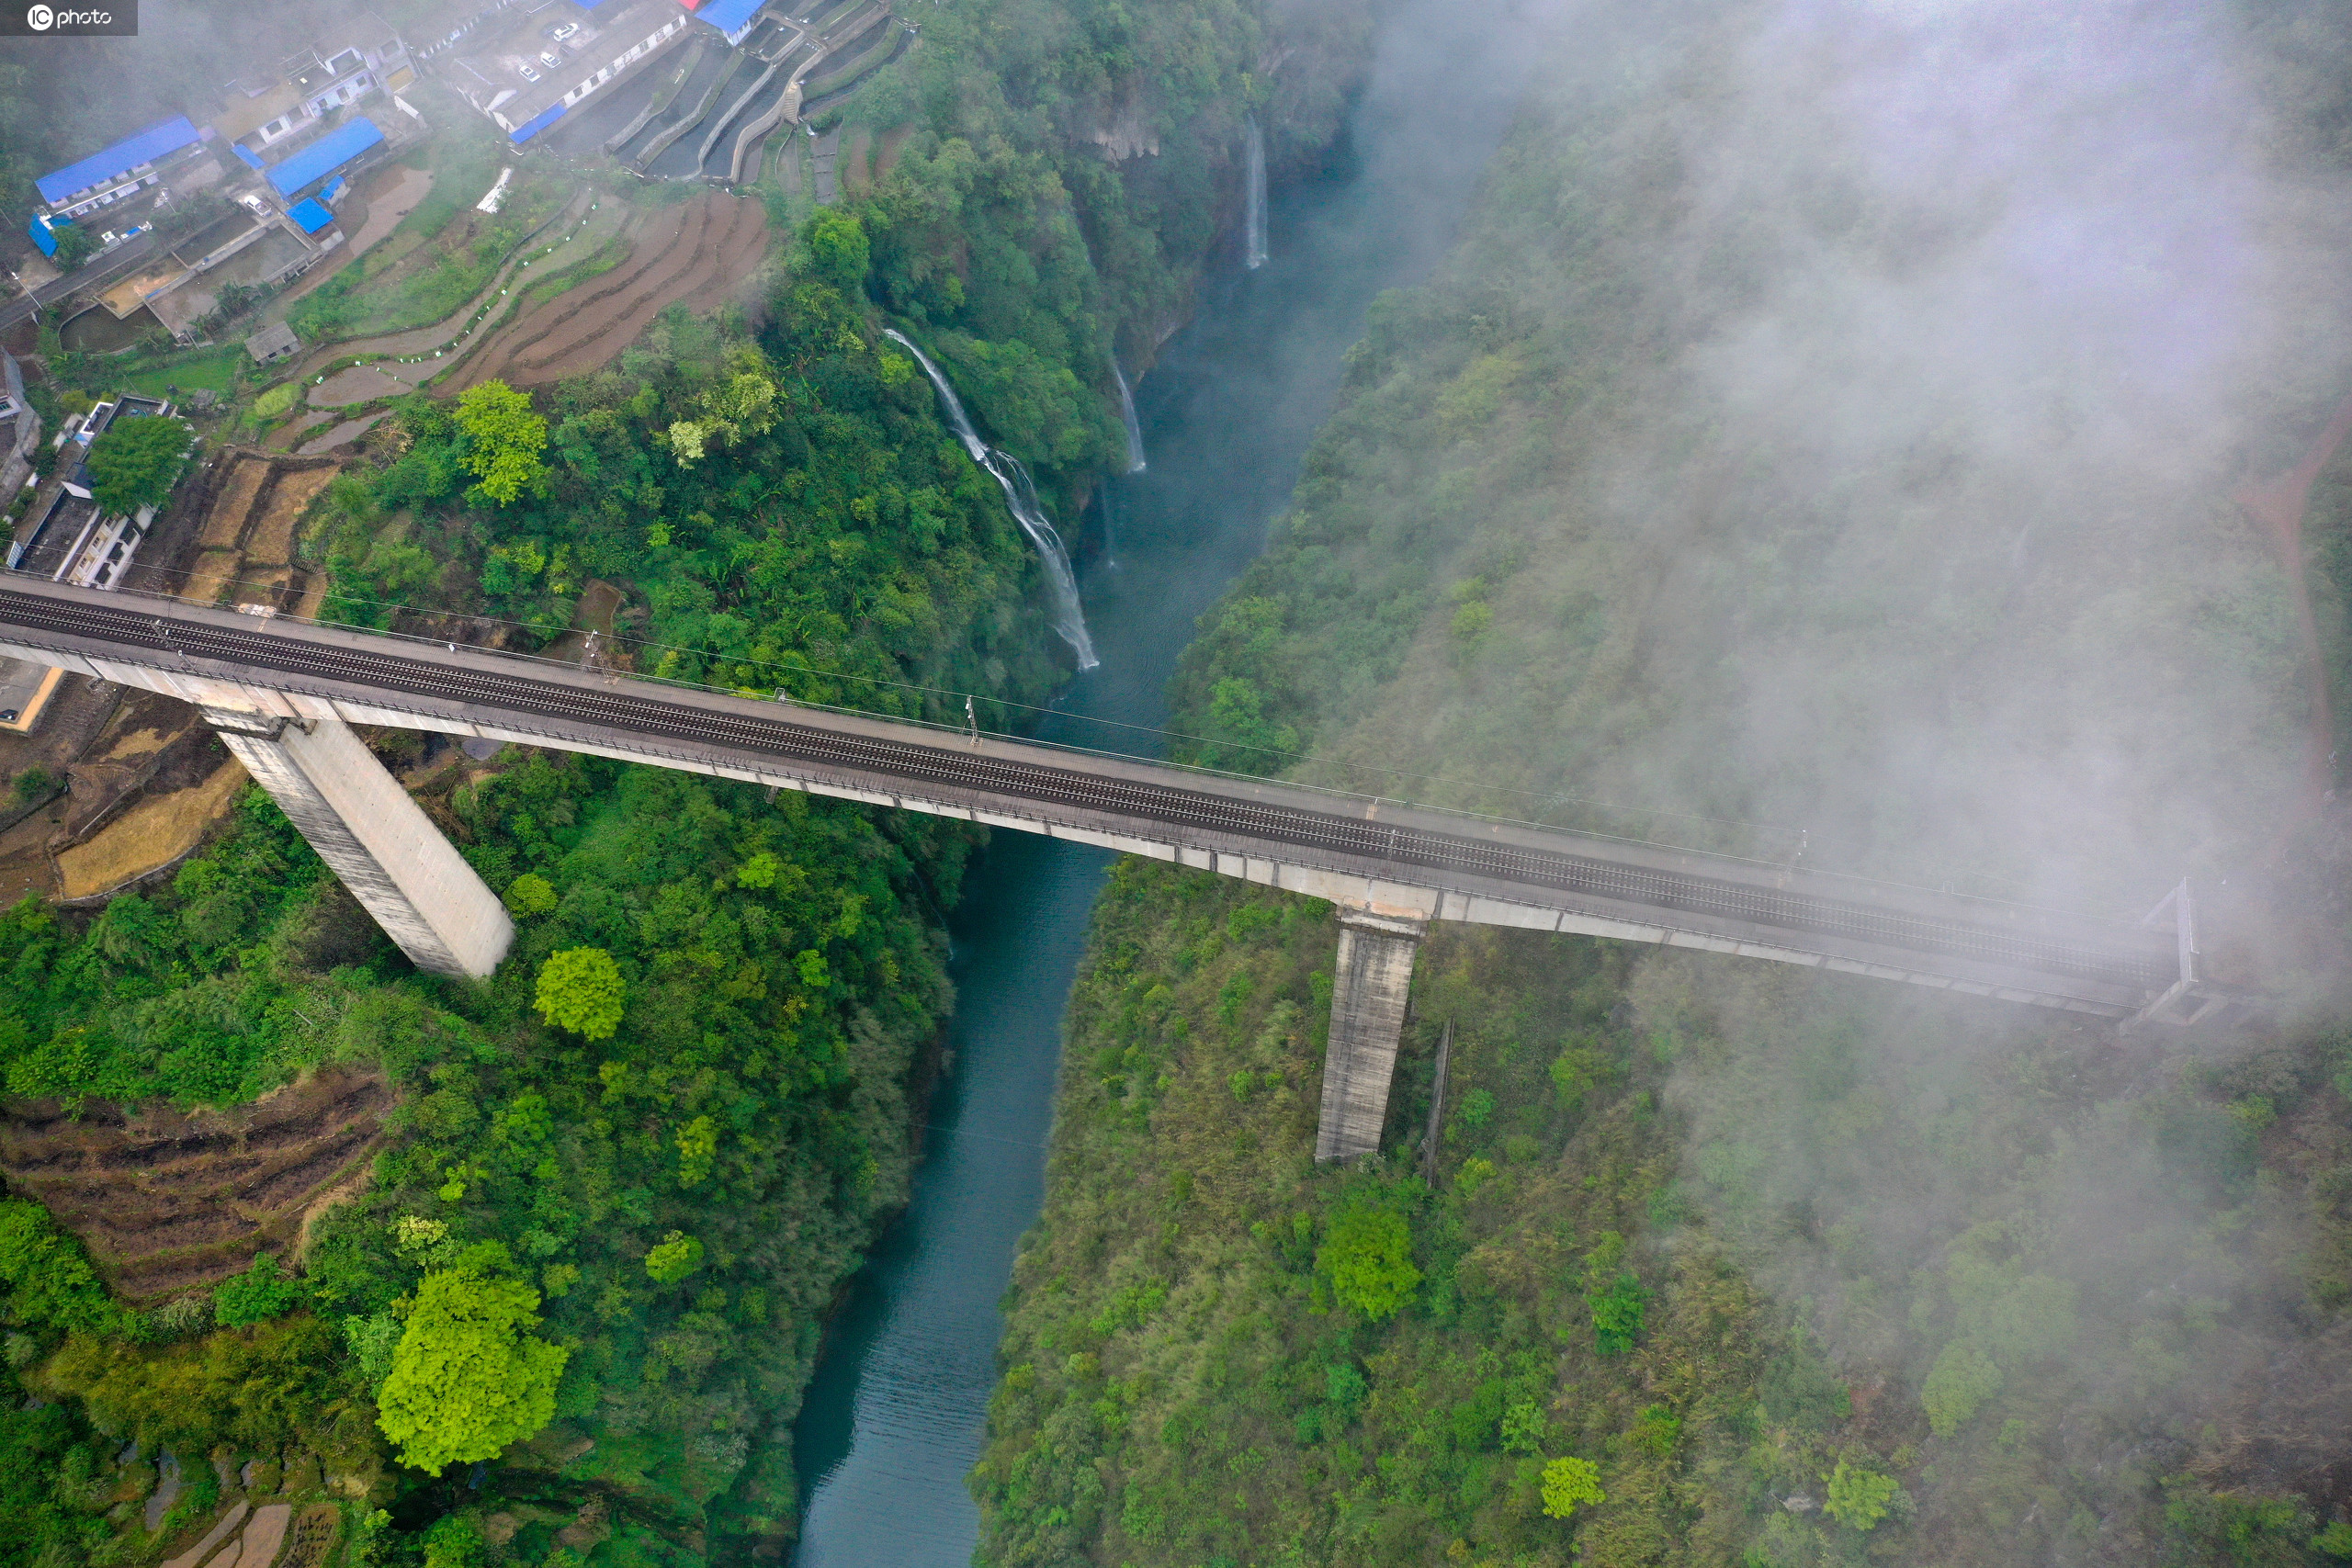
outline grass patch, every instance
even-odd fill
[[[515,317],[541,303],[615,268],[627,257],[632,248],[628,242],[617,235],[609,238],[582,259],[541,276],[535,275],[532,283],[517,302],[512,315]]]
[[[203,389],[226,393],[233,385],[237,364],[243,352],[241,344],[232,344],[146,361],[118,378],[119,385],[134,393],[160,398]]]
[[[493,183],[501,164],[502,150],[495,141],[480,135],[451,133],[436,134],[423,149],[426,155],[421,164],[434,174],[433,188],[388,237],[387,247],[412,234],[418,241],[428,241],[437,236],[457,216],[481,199]]]
[[[355,268],[333,279],[298,305],[288,317],[306,338],[328,342],[371,336],[429,326],[452,317],[490,285],[514,247],[546,218],[544,202],[517,200],[505,220],[485,230],[465,249],[444,254],[432,265],[379,289],[371,290]]]
[[[508,151],[498,139],[479,133],[470,116],[451,115],[441,119],[443,127],[409,160],[434,171],[434,186],[386,240],[307,296],[289,313],[289,321],[311,342],[326,342],[426,326],[455,313],[489,284],[514,246],[545,218],[552,194],[511,189],[506,209],[470,243],[430,260],[378,288],[370,286],[416,259],[416,250],[434,243],[492,187]]]

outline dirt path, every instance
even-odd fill
[[[345,421],[324,434],[306,442],[298,448],[298,455],[306,456],[321,454],[356,440],[379,423],[390,417],[393,410],[379,410],[356,419]]]
[[[2335,789],[2335,752],[2328,671],[2307,584],[2301,528],[2312,485],[2352,432],[2352,396],[2347,396],[2302,462],[2267,484],[2241,491],[2235,498],[2247,515],[2268,529],[2290,584],[2304,650],[2311,692],[2311,716],[2306,761],[2306,813],[2316,813]]]

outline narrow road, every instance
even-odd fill
[[[161,249],[164,242],[151,230],[91,260],[81,268],[35,290],[29,296],[22,292],[0,307],[0,331],[16,324],[40,310],[62,301],[81,290],[110,283]]]

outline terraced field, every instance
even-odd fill
[[[514,385],[537,384],[598,369],[635,339],[663,308],[683,301],[700,309],[721,303],[755,267],[766,245],[765,209],[760,202],[714,193],[644,216],[632,229],[628,259],[582,288],[556,296],[525,311],[491,341],[460,373],[458,385],[469,386],[495,378]]]

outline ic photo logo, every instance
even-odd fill
[[[137,36],[137,0],[114,0],[104,8],[53,4],[53,0],[35,0],[20,8],[13,0],[0,7],[0,36],[25,37]]]

